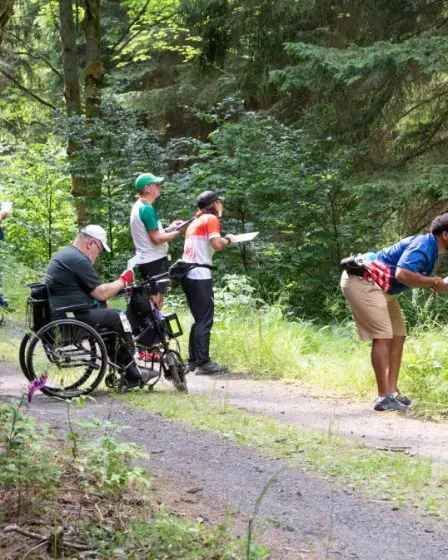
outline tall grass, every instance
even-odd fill
[[[365,395],[371,392],[374,386],[369,357],[368,345],[359,342],[352,324],[338,326],[334,325],[321,327],[306,321],[286,321],[278,308],[264,308],[250,311],[246,310],[230,315],[219,315],[213,331],[213,355],[219,361],[228,364],[232,371],[247,373],[255,377],[267,379],[282,379],[287,381],[320,386],[324,391],[347,395]]]

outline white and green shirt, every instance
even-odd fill
[[[155,230],[163,231],[159,217],[154,207],[143,200],[139,199],[135,203],[132,208],[130,219],[131,232],[138,259],[138,264],[143,264],[157,260],[167,256],[168,252],[168,243],[163,243],[159,245],[155,245],[149,236],[149,232]]]

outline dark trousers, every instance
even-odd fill
[[[191,328],[189,338],[189,361],[195,365],[203,365],[210,359],[209,352],[211,330],[213,325],[214,315],[214,307],[212,279],[202,280],[197,280],[184,278],[182,284],[190,310],[194,318],[194,322]]]
[[[104,339],[109,358],[116,363],[122,364],[126,364],[133,360],[134,349],[134,345],[131,333],[125,332],[120,318],[120,314],[118,310],[107,308],[95,308],[79,312],[75,312],[75,318],[91,326],[97,330],[102,329],[106,329],[118,334],[121,336],[110,335]]]

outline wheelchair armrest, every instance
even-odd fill
[[[66,306],[55,308],[53,308],[53,312],[69,312],[84,311],[90,309],[91,309],[91,305],[86,303],[84,304],[77,304]]]

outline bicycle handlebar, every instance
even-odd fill
[[[149,279],[142,282],[138,284],[134,284],[123,288],[117,293],[117,295],[124,294],[131,295],[133,291],[137,291],[140,289],[148,288],[152,288],[160,283],[167,283],[171,281],[170,279],[169,272],[164,272],[164,273],[150,277]]]

